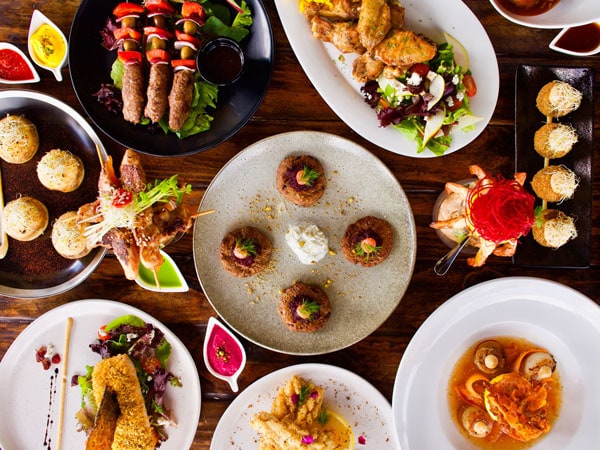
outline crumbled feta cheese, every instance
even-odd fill
[[[459,92],[456,94],[456,98],[460,101],[462,101],[464,98],[464,94],[463,92]]]
[[[459,84],[459,78],[458,74],[455,74],[452,79],[452,84],[457,85]]]
[[[421,84],[422,80],[422,78],[418,73],[414,72],[413,72],[409,78],[407,80],[407,84],[410,85],[414,86],[418,86]]]

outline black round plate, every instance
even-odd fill
[[[28,90],[10,90],[0,92],[0,114],[24,115],[36,125],[40,139],[40,146],[34,157],[24,164],[11,164],[1,161],[4,202],[8,202],[20,196],[28,195],[36,198],[47,206],[49,214],[49,224],[43,235],[29,242],[20,242],[10,238],[8,253],[0,262],[0,294],[26,298],[50,296],[68,290],[86,279],[100,262],[107,250],[103,248],[96,249],[81,259],[72,260],[63,258],[54,250],[51,240],[52,223],[64,212],[76,210],[83,204],[94,201],[98,194],[97,182],[101,168],[96,148],[98,144],[104,152],[101,142],[91,126],[73,108],[49,96]],[[85,176],[81,186],[75,191],[68,193],[48,190],[38,180],[36,170],[37,164],[45,153],[54,148],[68,150],[82,159],[85,167]]]
[[[121,145],[146,154],[161,156],[181,156],[197,153],[211,148],[227,140],[242,128],[253,115],[261,104],[271,79],[274,54],[274,42],[270,21],[261,0],[246,0],[252,12],[253,22],[249,34],[241,43],[245,53],[245,64],[243,76],[233,85],[220,88],[216,111],[210,111],[214,119],[209,130],[180,140],[174,133],[165,134],[159,129],[151,132],[146,126],[134,125],[124,120],[122,115],[109,112],[93,95],[103,83],[111,83],[110,71],[117,52],[111,52],[102,47],[100,33],[112,11],[121,0],[83,0],[72,23],[69,40],[69,67],[74,90],[83,108],[96,125],[106,134]]]

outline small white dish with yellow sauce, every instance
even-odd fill
[[[34,63],[44,69],[51,71],[54,75],[57,81],[62,81],[62,75],[61,71],[67,60],[67,56],[68,42],[63,32],[48,18],[38,10],[34,10],[31,19],[28,37],[28,51]]]

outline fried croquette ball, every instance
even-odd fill
[[[545,209],[536,216],[536,222],[532,228],[532,232],[534,240],[544,247],[555,248],[559,248],[578,235],[573,218],[558,210],[552,209]]]
[[[69,259],[78,259],[86,255],[91,251],[86,238],[83,233],[84,227],[77,224],[77,211],[68,211],[60,216],[53,225],[51,237],[52,243],[56,251],[63,257]]]
[[[550,165],[538,171],[534,176],[531,183],[533,189],[538,197],[549,202],[559,202],[572,197],[578,184],[578,180],[574,172],[563,166],[556,166]]]
[[[566,82],[554,80],[544,85],[538,93],[536,100],[536,105],[541,113],[548,117],[557,118],[564,116],[576,110],[580,106],[582,98],[582,93]]]
[[[29,120],[23,116],[12,115],[8,115],[0,120],[0,158],[9,163],[20,164],[27,162],[34,156],[38,149],[39,145],[39,138],[36,126]]]
[[[79,157],[66,150],[58,149],[53,149],[48,152],[42,157],[37,166],[37,174],[40,181],[47,189],[63,192],[71,192],[77,189],[81,184],[84,178],[85,171],[83,163]]]
[[[44,232],[47,227],[49,219],[48,211],[45,205],[37,199],[27,196],[23,196],[7,203],[2,214],[2,225],[5,232],[14,239],[21,241],[30,241],[38,237]]]
[[[545,158],[552,159],[561,158],[570,152],[575,144],[578,140],[578,136],[576,130],[571,126],[565,124],[555,123],[547,123],[537,130],[534,135],[534,148],[539,155]]]

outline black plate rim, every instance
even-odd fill
[[[87,115],[98,129],[112,140],[123,146],[148,155],[162,157],[178,157],[196,154],[218,146],[232,137],[253,117],[264,99],[272,78],[275,55],[274,36],[268,14],[262,0],[246,0],[253,12],[253,22],[249,38],[242,42],[242,46],[245,50],[245,68],[241,78],[233,85],[220,88],[218,93],[222,100],[217,102],[217,108],[213,112],[214,121],[208,131],[181,140],[171,133],[166,135],[159,131],[152,133],[144,127],[131,125],[123,119],[107,111],[91,94],[97,90],[102,82],[110,82],[110,66],[104,67],[105,60],[114,60],[114,55],[103,48],[100,44],[99,30],[114,7],[120,1],[116,0],[99,1],[95,0],[83,0],[78,8],[72,23],[69,36],[69,63],[72,85],[79,102]],[[226,111],[232,115],[234,123],[222,130],[218,129],[219,114]],[[97,70],[86,73],[84,59],[78,56],[88,52],[97,57],[92,61]],[[237,109],[245,104],[247,108],[243,114],[239,114]],[[96,23],[95,27],[83,26],[84,22]]]

